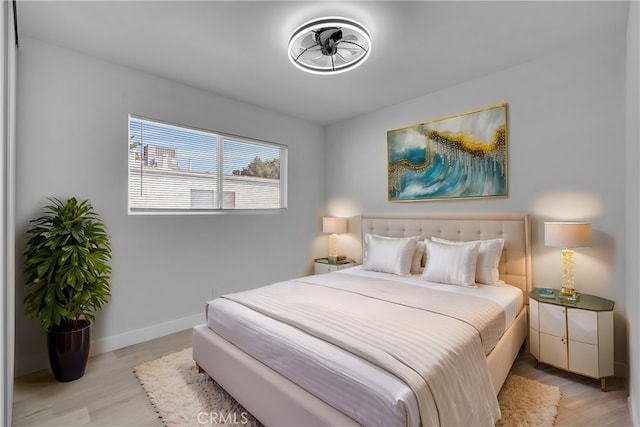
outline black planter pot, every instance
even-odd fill
[[[56,380],[62,382],[66,382],[76,380],[84,375],[89,353],[90,345],[90,323],[84,320],[80,320],[78,329],[73,331],[64,331],[52,329],[48,334],[47,340],[50,365]]]

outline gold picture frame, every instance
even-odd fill
[[[493,106],[393,130],[387,132],[388,179],[388,201],[393,202],[402,202],[493,197],[508,197],[507,103]]]

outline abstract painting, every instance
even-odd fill
[[[392,202],[402,202],[457,198],[500,197],[507,197],[507,124],[506,103],[495,106],[386,132],[387,134],[388,156],[388,199]]]

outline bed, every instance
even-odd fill
[[[210,301],[207,305],[207,323],[193,329],[193,355],[195,362],[265,425],[283,426],[416,425],[461,424],[473,417],[476,424],[492,425],[499,416],[495,399],[526,337],[526,296],[531,287],[529,220],[525,213],[463,213],[449,214],[425,213],[417,215],[397,214],[363,214],[358,221],[364,250],[368,250],[366,266],[318,276],[309,276]],[[441,270],[429,266],[429,253],[432,260],[452,251],[479,251],[478,247],[498,240],[502,242],[497,260],[496,281],[490,285],[460,286],[425,280],[427,271],[407,275],[369,269],[384,245],[402,243],[404,248],[416,241],[425,242],[430,278]],[[327,317],[317,317],[325,305],[335,310]],[[469,411],[460,411],[460,399],[467,399]],[[438,362],[431,362],[422,354],[433,353]],[[441,304],[441,298],[454,299],[454,304]],[[416,265],[417,256],[412,256],[411,269]],[[413,325],[437,325],[431,329]],[[475,312],[472,307],[487,307]],[[394,341],[401,335],[404,341]]]

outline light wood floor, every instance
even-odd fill
[[[84,378],[68,383],[56,383],[49,372],[45,371],[18,378],[15,382],[14,393],[13,426],[78,426],[83,425],[106,426],[162,426],[132,371],[138,364],[187,347],[191,346],[191,331],[187,330],[161,338],[90,358]],[[607,381],[607,392],[601,392],[599,381],[567,373],[541,364],[536,368],[534,359],[525,351],[519,355],[512,369],[513,373],[547,384],[558,386],[563,393],[556,426],[613,426],[622,427],[631,426],[625,385],[623,379],[613,378]]]
[[[629,414],[627,400],[627,392],[624,379],[618,378],[607,378],[606,383],[606,392],[602,392],[600,388],[600,381],[573,374],[542,364],[536,365],[535,359],[525,350],[517,358],[511,370],[512,373],[546,384],[559,387],[562,393],[556,425],[556,427],[569,426],[610,426],[629,427],[633,425]]]

